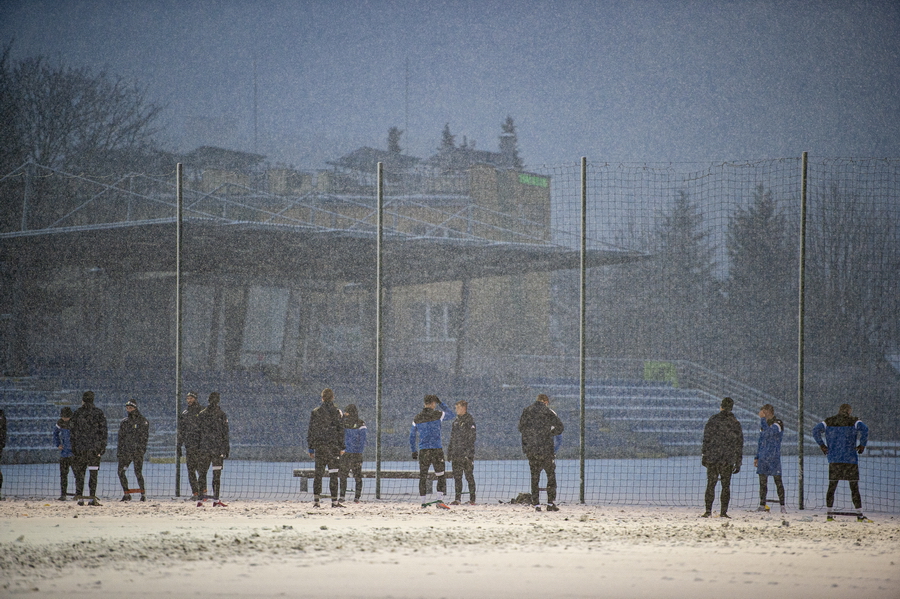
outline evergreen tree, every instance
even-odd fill
[[[512,116],[507,116],[505,122],[501,124],[501,133],[499,141],[499,146],[500,152],[507,160],[509,166],[518,169],[522,169],[523,165],[522,161],[518,154],[516,129]]]
[[[750,353],[749,358],[758,361],[765,358],[792,357],[796,337],[795,318],[797,296],[796,291],[796,252],[789,235],[787,218],[779,211],[772,192],[759,185],[755,191],[750,206],[739,209],[729,222],[726,235],[726,247],[730,263],[730,270],[726,285],[728,313],[733,347],[742,348]]]
[[[402,153],[402,149],[400,145],[400,139],[404,131],[395,126],[390,128],[388,131],[387,148],[389,152],[398,153]]]
[[[446,123],[442,133],[442,137],[441,146],[438,150],[445,150],[455,148],[455,136],[451,134],[449,123]]]

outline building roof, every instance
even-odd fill
[[[257,154],[232,150],[210,146],[202,146],[184,155],[183,160],[188,167],[200,169],[214,169],[246,171],[252,168],[264,160],[265,156]]]
[[[326,164],[358,172],[372,173],[376,172],[377,163],[382,162],[386,171],[397,172],[411,168],[420,162],[419,158],[399,153],[364,146],[334,161],[328,161]]]

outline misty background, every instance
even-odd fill
[[[401,145],[406,153],[426,157],[439,147],[445,122],[459,139],[496,152],[499,124],[510,114],[518,126],[520,155],[527,167],[576,161],[582,154],[594,160],[655,161],[735,160],[795,156],[804,151],[823,156],[883,157],[900,155],[900,9],[896,2],[687,2],[289,1],[4,1],[0,3],[0,41],[13,42],[11,59],[42,55],[132,79],[147,90],[148,99],[164,106],[159,137],[171,150],[188,151],[204,144],[264,154],[271,161],[314,169],[362,145],[383,149],[389,127],[404,129]]]

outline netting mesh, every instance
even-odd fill
[[[701,505],[707,475],[698,460],[703,427],[725,394],[734,398],[745,438],[743,468],[732,480],[732,507],[754,508],[759,498],[754,466],[760,406],[771,403],[784,423],[783,466],[789,508],[800,505],[800,431],[804,439],[803,506],[823,507],[828,465],[809,436],[812,427],[846,401],[871,429],[869,450],[859,459],[864,508],[896,512],[900,485],[897,350],[900,334],[900,161],[816,159],[809,161],[804,354],[804,421],[798,413],[798,298],[802,160],[793,158],[718,164],[587,164],[587,247],[598,256],[632,256],[588,269],[586,292],[586,376],[583,429],[579,374],[579,270],[515,268],[510,248],[579,249],[581,165],[539,168],[528,174],[478,167],[451,176],[432,166],[388,172],[385,185],[386,227],[393,244],[388,257],[428,274],[428,282],[390,284],[385,292],[383,396],[376,406],[374,370],[374,296],[371,281],[257,280],[245,273],[189,276],[185,291],[188,334],[184,390],[219,391],[230,419],[232,452],[223,472],[223,495],[235,498],[308,499],[306,425],[323,386],[334,387],[339,408],[354,402],[369,427],[363,470],[403,471],[411,477],[379,480],[381,499],[418,498],[408,430],[425,393],[437,393],[447,405],[465,398],[479,427],[475,471],[478,501],[507,501],[530,488],[517,425],[521,409],[546,392],[566,426],[558,456],[559,500],[616,504]],[[134,177],[126,184],[42,171],[28,182],[24,170],[1,181],[8,207],[28,202],[28,213],[4,215],[3,335],[8,372],[24,354],[12,347],[26,338],[25,371],[2,379],[0,404],[10,424],[3,469],[5,495],[56,496],[60,482],[50,437],[61,405],[76,407],[82,389],[93,389],[110,422],[109,459],[127,398],[136,397],[153,430],[144,473],[150,497],[188,494],[174,485],[173,281],[160,269],[143,268],[137,257],[116,276],[40,266],[53,275],[25,284],[10,253],[22,250],[18,240],[118,223],[159,223],[173,207],[171,176]],[[252,222],[366,236],[374,231],[374,178],[372,173],[293,195],[250,187],[189,190],[189,217],[231,225]],[[114,460],[101,466],[99,495],[110,498],[121,492]],[[102,357],[129,344],[121,338],[146,338],[126,359]],[[68,189],[67,205],[45,210],[53,189]],[[422,244],[447,244],[442,260],[422,250]],[[363,499],[375,498],[376,480],[363,478]],[[492,256],[475,269],[465,264],[480,251]],[[841,484],[836,504],[849,506],[849,491]],[[275,251],[265,262],[289,259]],[[376,442],[384,461],[374,464]]]

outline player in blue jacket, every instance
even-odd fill
[[[354,502],[359,504],[362,490],[362,474],[363,452],[365,448],[367,435],[367,428],[364,421],[359,418],[358,409],[355,404],[349,404],[344,412],[342,423],[344,428],[345,452],[341,457],[340,464],[340,501],[343,502],[346,496],[348,476],[353,473],[355,481],[355,491]]]
[[[436,503],[440,508],[449,509],[443,502],[443,498],[446,491],[445,458],[442,446],[441,433],[441,422],[452,420],[455,416],[454,411],[449,408],[435,395],[424,395],[424,408],[415,417],[411,426],[409,439],[413,459],[419,461],[419,493],[423,508],[427,507],[426,496],[428,488],[427,478],[429,469],[433,466],[437,480],[437,488],[438,494]]]
[[[868,439],[868,427],[860,420],[852,416],[852,407],[846,403],[840,405],[838,414],[818,423],[812,430],[813,438],[827,456],[829,465],[829,484],[826,496],[826,504],[829,511],[833,508],[835,493],[839,480],[847,480],[849,484],[853,503],[858,513],[858,520],[866,520],[861,511],[862,502],[859,487],[858,455],[864,452]],[[828,520],[834,519],[829,515]]]
[[[74,453],[72,449],[71,436],[71,425],[70,421],[73,415],[73,410],[67,406],[61,409],[60,417],[53,431],[53,444],[60,451],[59,458],[60,487],[61,493],[58,501],[67,501],[68,477],[70,468],[74,475]]]
[[[775,417],[774,405],[766,404],[759,410],[760,424],[760,431],[756,456],[754,462],[759,479],[759,495],[760,503],[758,511],[768,511],[767,500],[768,488],[767,483],[768,477],[772,476],[775,483],[780,505],[781,513],[786,513],[785,500],[785,492],[782,480],[781,451],[781,445],[784,431],[783,422]]]

